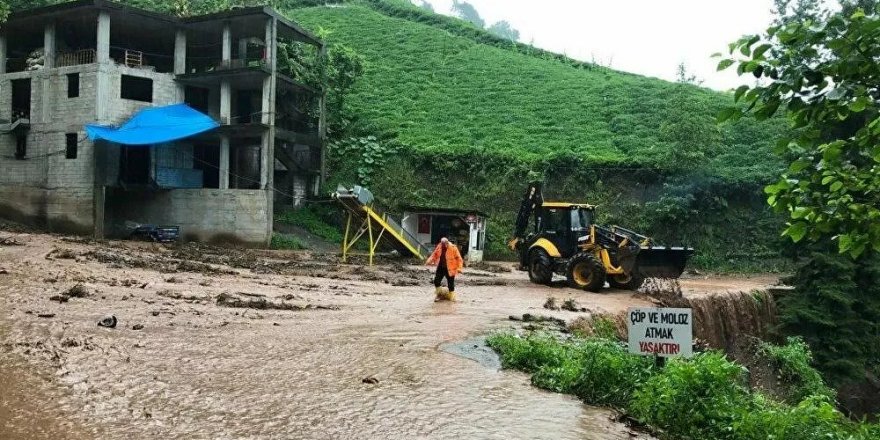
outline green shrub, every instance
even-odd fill
[[[598,338],[600,338],[613,341],[618,339],[617,329],[615,323],[609,318],[605,316],[599,316],[592,321],[591,325],[594,335]]]
[[[791,386],[790,396],[786,396],[788,403],[796,404],[811,396],[817,396],[832,400],[835,394],[824,382],[819,372],[812,365],[812,353],[801,337],[789,337],[785,345],[779,346],[767,343],[760,343],[759,353],[767,357],[781,373],[781,378]]]
[[[568,362],[574,353],[569,346],[560,342],[552,336],[545,334],[532,334],[525,338],[509,333],[501,333],[490,336],[487,340],[488,345],[494,349],[500,354],[503,368],[513,368],[533,374],[543,367],[559,367]]]
[[[743,384],[744,368],[726,359],[724,355],[716,352],[700,353],[689,359],[671,359],[662,371],[648,379],[642,387],[635,392],[630,408],[634,415],[643,422],[662,429],[675,437],[691,439],[734,439],[733,426],[738,414],[750,405],[749,392]]]
[[[663,430],[671,438],[691,439],[782,440],[836,439],[877,440],[880,426],[873,424],[851,422],[835,409],[827,395],[808,396],[794,406],[776,401],[757,393],[750,393],[744,383],[744,369],[728,360],[719,352],[701,353],[690,359],[671,359],[663,370],[655,368],[653,358],[629,354],[623,344],[608,339],[595,337],[561,340],[547,334],[530,334],[524,337],[508,333],[499,333],[489,337],[488,342],[501,356],[503,366],[533,373],[532,382],[535,386],[553,391],[575,394],[587,403],[617,407],[630,413],[649,426]],[[787,346],[776,347],[788,364],[802,364],[809,353],[796,341],[791,341]]]
[[[739,413],[739,419],[734,424],[734,436],[738,439],[772,439],[779,440],[838,439],[842,440],[850,438],[854,426],[846,420],[840,412],[836,410],[830,401],[822,396],[812,396],[805,399],[795,406],[781,404],[760,396],[756,396],[751,410],[741,409]]]
[[[654,362],[652,358],[641,356],[635,356],[629,353],[624,345],[612,339],[598,338],[591,338],[576,345],[580,365],[580,373],[572,387],[572,392],[587,403],[625,408],[629,403],[634,392],[640,387],[655,373]]]
[[[298,238],[288,234],[273,233],[270,244],[270,249],[283,250],[297,250],[308,249]]]

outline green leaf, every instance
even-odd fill
[[[717,71],[720,71],[728,68],[729,67],[734,64],[734,60],[730,59],[724,59],[719,62],[717,67]]]
[[[739,100],[745,92],[746,92],[751,88],[747,85],[743,85],[739,87],[735,90],[734,97],[734,102],[738,102]]]
[[[788,227],[783,234],[789,236],[794,242],[798,242],[802,240],[806,234],[807,230],[807,224],[803,222],[795,222]]]
[[[768,50],[773,47],[769,44],[763,44],[754,49],[753,54],[752,53],[753,58],[762,58],[764,54]]]
[[[830,188],[829,188],[831,192],[836,192],[839,190],[843,187],[843,182],[842,182],[838,180],[831,184]]]
[[[807,168],[811,163],[805,160],[801,159],[798,160],[793,162],[792,162],[790,166],[789,167],[789,171],[793,173],[797,173]]]
[[[857,99],[849,105],[849,109],[854,112],[858,113],[864,111],[870,101],[866,97],[862,96]]]
[[[844,253],[850,250],[852,246],[852,237],[848,234],[843,234],[838,237],[839,253]]]
[[[823,177],[822,181],[821,179],[821,184],[826,185],[831,182],[837,179],[836,178],[836,177],[832,175],[828,175],[828,176]]]
[[[844,89],[839,88],[835,88],[830,91],[831,92],[826,93],[825,97],[830,100],[838,100],[843,97],[845,93]]]
[[[717,114],[716,119],[717,122],[720,123],[724,122],[734,117],[738,113],[741,111],[735,107],[729,107],[722,110]]]

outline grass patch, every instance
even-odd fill
[[[270,249],[283,250],[303,250],[308,248],[299,239],[294,236],[287,234],[273,233],[270,244]]]
[[[313,234],[323,239],[332,243],[341,243],[343,240],[343,236],[338,227],[330,224],[327,220],[335,211],[310,207],[306,206],[298,209],[289,209],[275,215],[275,221],[300,227]]]

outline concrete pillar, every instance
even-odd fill
[[[56,40],[55,23],[50,23],[45,26],[44,31],[44,68],[55,68],[56,48]]]
[[[226,135],[221,136],[221,141],[219,159],[219,189],[229,189],[229,179],[230,157],[230,144],[229,137]]]
[[[323,185],[326,180],[327,175],[326,158],[326,149],[325,151],[327,125],[326,120],[326,110],[327,92],[324,86],[320,91],[321,95],[319,99],[319,114],[318,129],[320,148],[320,181],[319,185]],[[322,43],[319,53],[320,63],[322,66],[327,56],[327,47]],[[326,83],[326,81],[322,81],[322,83]],[[322,73],[322,78],[324,74]]]
[[[100,11],[98,17],[97,29],[96,58],[97,63],[110,63],[110,17],[108,11]]]
[[[274,176],[275,160],[274,147],[276,130],[275,125],[277,71],[276,65],[277,41],[277,19],[271,18],[266,21],[265,38],[266,49],[265,54],[265,65],[270,71],[269,77],[264,81],[262,103],[262,120],[270,127],[263,137],[261,169],[261,188],[266,189],[267,205],[267,240],[265,244],[268,246],[273,232],[274,190]]]
[[[231,124],[231,83],[227,80],[222,80],[220,90],[220,118],[222,124]],[[231,29],[228,22],[224,24],[222,35],[222,52],[221,65],[225,67],[230,67],[232,53],[231,50],[232,41],[231,36]]]
[[[7,71],[7,50],[6,37],[0,34],[0,74],[5,74]]]
[[[232,58],[232,40],[230,24],[226,22],[223,27],[222,34],[222,61],[224,66],[227,68]]]
[[[185,30],[180,29],[176,31],[175,39],[174,60],[174,74],[179,75],[186,73],[187,40],[187,38]]]
[[[231,124],[231,83],[227,80],[222,80],[220,87],[220,120],[221,124]]]

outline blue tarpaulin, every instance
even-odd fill
[[[164,143],[186,138],[215,128],[220,125],[208,116],[182,103],[167,106],[146,108],[139,111],[125,123],[117,128],[93,124],[87,124],[85,128],[90,140],[94,141],[103,140],[115,143],[129,145],[147,145]]]

